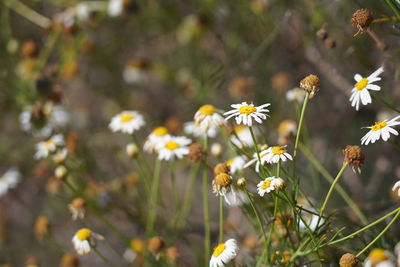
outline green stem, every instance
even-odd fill
[[[221,196],[219,198],[219,243],[223,243],[224,233],[224,198],[225,197]]]
[[[148,237],[150,237],[153,233],[154,225],[157,214],[157,204],[159,191],[160,175],[161,165],[161,161],[157,158],[155,163],[155,167],[153,177],[151,189],[151,193],[149,202],[150,210],[148,216],[146,228],[146,232]]]
[[[208,262],[210,254],[210,227],[209,206],[209,200],[208,195],[209,191],[208,178],[207,169],[203,167],[202,187],[203,203],[203,207],[204,229],[204,253],[205,266],[208,266]],[[207,153],[208,150],[208,137],[206,134],[204,137],[204,148]]]
[[[261,157],[257,144],[257,143],[253,130],[252,126],[249,127],[249,128],[253,142],[254,148],[256,152],[258,160],[260,172],[261,172],[263,176],[265,176],[264,167],[263,163],[262,165]]]
[[[300,142],[299,147],[302,152],[307,158],[315,168],[316,170],[320,172],[325,179],[330,183],[331,183],[335,180],[316,158],[306,146],[301,143]],[[335,189],[343,199],[346,202],[363,224],[368,224],[368,221],[366,217],[363,213],[358,206],[351,198],[342,187],[338,184],[335,188]]]
[[[45,29],[48,29],[51,25],[51,20],[44,16],[38,13],[34,10],[32,9],[28,6],[21,2],[14,0],[7,0],[2,2],[4,3],[3,4],[14,11],[33,23]]]

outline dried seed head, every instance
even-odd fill
[[[335,40],[333,38],[329,37],[324,41],[325,46],[329,49],[331,49],[335,48],[336,44]]]
[[[232,178],[229,174],[225,173],[218,173],[220,174],[216,175],[212,182],[213,191],[222,195],[223,195],[228,191],[230,190],[230,186],[232,183]]]
[[[365,156],[359,146],[354,146],[348,145],[342,150],[344,157],[344,161],[348,163],[348,164],[352,166],[354,172],[359,173],[361,172],[361,166],[364,162],[365,158]]]
[[[82,198],[76,198],[68,205],[69,209],[72,214],[73,221],[74,220],[78,219],[83,219],[85,215],[86,211],[86,203],[84,199]]]
[[[28,42],[24,42],[21,47],[21,56],[24,58],[29,58],[36,57],[38,54],[38,48],[35,42],[33,41],[26,41]]]
[[[163,249],[165,245],[164,239],[161,237],[157,236],[152,238],[148,241],[148,250],[154,255],[156,255],[160,253]]]
[[[70,254],[65,254],[62,258],[60,263],[60,267],[78,267],[79,265],[79,259],[76,255]]]
[[[243,187],[246,186],[247,181],[246,180],[246,179],[242,177],[243,178],[239,178],[237,182],[237,184],[239,187]]]
[[[358,262],[359,262],[355,255],[354,255],[350,253],[347,253],[341,256],[343,257],[340,258],[339,265],[341,267],[353,267],[357,266]]]
[[[65,166],[62,165],[58,166],[55,170],[55,177],[59,179],[64,179],[68,173],[68,171]]]
[[[353,15],[351,21],[352,25],[359,30],[363,31],[365,28],[369,27],[369,26],[373,20],[372,13],[369,9],[358,9]]]
[[[204,158],[206,155],[206,153],[202,145],[197,143],[192,143],[189,147],[189,153],[187,157],[192,162],[197,162]]]
[[[217,164],[214,168],[214,174],[217,175],[221,173],[229,174],[230,172],[230,167],[225,163],[221,163]]]
[[[310,98],[313,98],[315,94],[319,91],[320,81],[320,79],[315,75],[311,74],[307,76],[300,81],[300,88],[301,88],[310,94]]]
[[[275,183],[275,188],[278,190],[284,190],[286,187],[286,182],[281,178],[276,178]]]
[[[319,40],[324,40],[328,37],[328,33],[325,27],[321,27],[316,33],[317,38],[321,39]]]
[[[37,218],[37,219],[34,226],[34,235],[36,239],[40,242],[42,242],[46,235],[47,236],[50,232],[51,228],[51,224],[49,219],[47,217],[41,216]]]
[[[131,143],[126,146],[126,152],[127,156],[131,158],[135,158],[139,153],[139,149],[136,145],[136,144]]]
[[[177,262],[180,257],[180,253],[177,247],[170,247],[166,249],[165,254],[167,260],[170,264],[174,264],[177,263]]]

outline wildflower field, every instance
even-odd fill
[[[0,0],[0,267],[206,266],[213,267],[281,266],[400,267],[400,79],[400,0],[153,0]]]

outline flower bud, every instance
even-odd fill
[[[55,170],[55,177],[59,179],[64,179],[68,173],[68,171],[65,166],[62,165],[58,166]]]
[[[132,158],[136,157],[139,153],[139,149],[135,144],[131,143],[126,146],[126,153],[128,157]]]
[[[221,144],[219,143],[213,143],[211,146],[210,150],[212,155],[215,157],[219,157],[221,156],[223,152],[223,148]]]

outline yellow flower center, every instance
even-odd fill
[[[226,162],[227,165],[230,166],[231,166],[234,160],[233,158],[231,159],[230,159],[227,161]]]
[[[170,150],[174,150],[180,147],[181,146],[177,143],[173,141],[169,141],[165,144],[165,148]]]
[[[130,246],[133,251],[140,253],[144,251],[144,244],[142,240],[138,239],[132,239],[130,243]]]
[[[380,248],[376,248],[372,250],[371,251],[369,255],[369,259],[371,260],[372,265],[378,264],[379,263],[388,259],[388,258],[385,254],[385,250],[384,250]]]
[[[226,249],[226,245],[223,243],[220,244],[214,248],[213,255],[215,257],[217,257]]]
[[[383,121],[378,121],[380,122],[374,122],[376,123],[372,126],[372,130],[374,131],[377,131],[387,126],[387,123]]]
[[[91,231],[89,229],[83,228],[84,229],[80,229],[76,234],[77,238],[81,241],[87,240],[89,239],[91,235]]]
[[[48,140],[44,142],[44,145],[46,149],[48,149],[52,146],[53,146],[55,142],[54,141],[53,139],[48,139]]]
[[[274,146],[272,149],[272,153],[277,155],[281,155],[285,153],[286,151],[285,147],[281,146]]]
[[[358,91],[360,91],[364,89],[368,84],[368,79],[364,78],[363,78],[358,82],[357,82],[355,86]]]
[[[216,108],[212,105],[203,105],[203,106],[199,108],[200,113],[204,114],[205,115],[211,115],[215,113],[216,112]]]
[[[267,179],[269,180],[265,180],[261,186],[262,189],[265,190],[270,187],[271,183],[271,180]]]
[[[234,126],[234,132],[237,134],[241,132],[247,128],[246,126],[242,125],[238,125]]]
[[[161,126],[156,128],[152,131],[152,135],[153,134],[157,136],[166,136],[164,135],[168,134],[168,129],[165,127]]]
[[[247,106],[243,106],[238,109],[238,112],[242,114],[246,114],[248,115],[257,111],[257,110],[254,106],[246,105]]]
[[[120,116],[120,122],[124,122],[123,123],[131,121],[134,117],[135,116],[129,113],[122,113]]]

